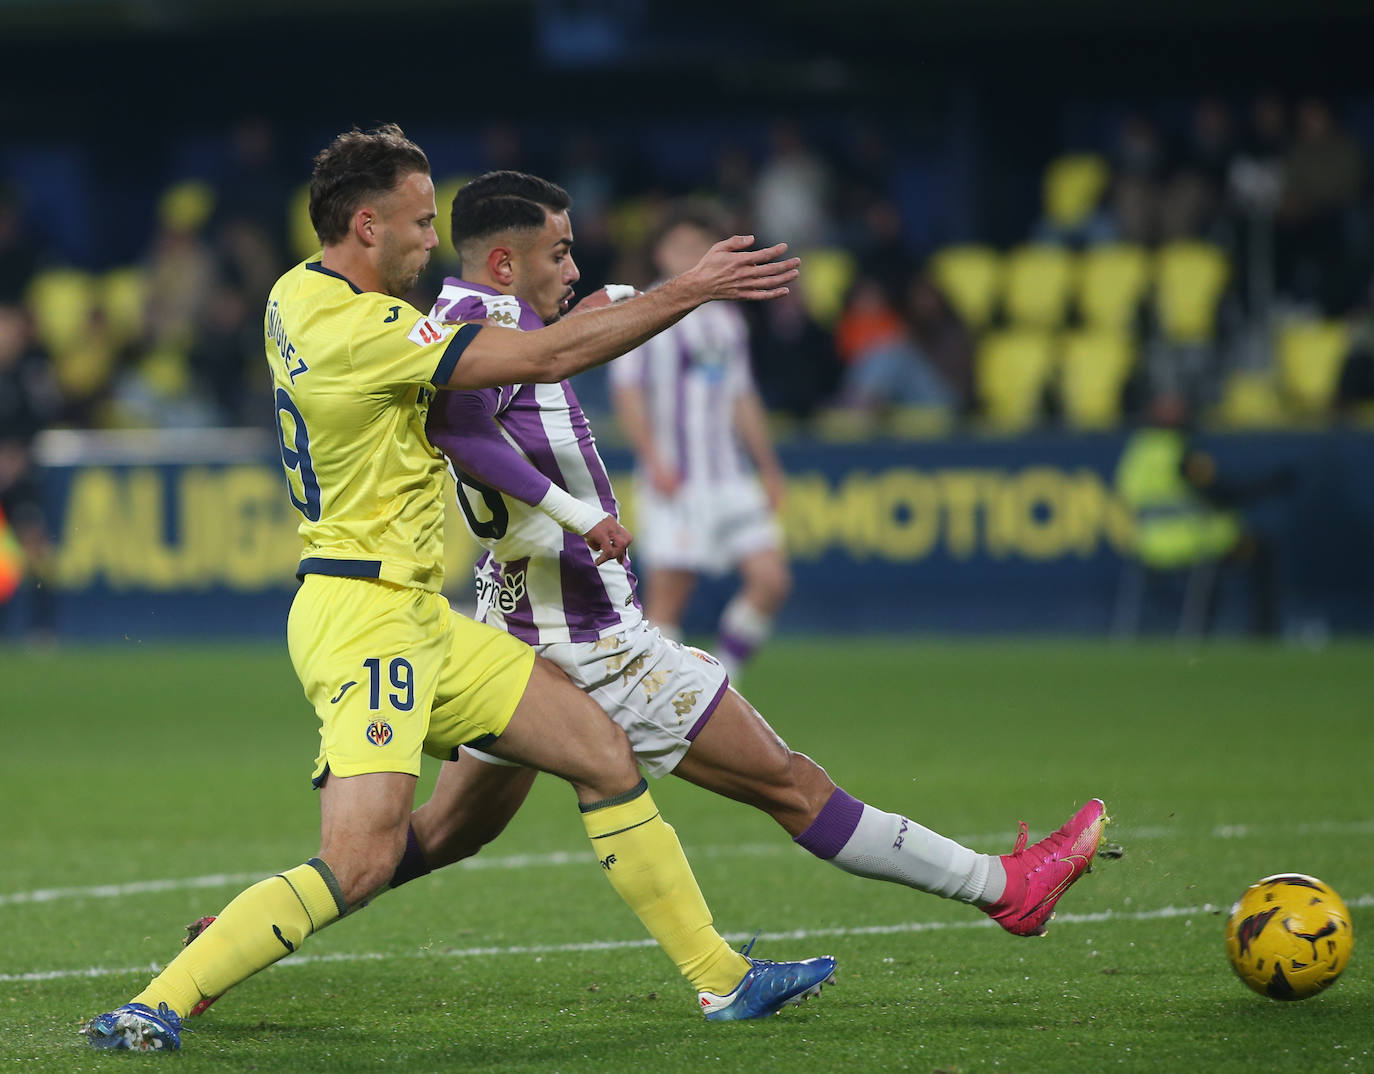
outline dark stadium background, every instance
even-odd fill
[[[794,120],[820,151],[839,155],[860,131],[876,131],[888,146],[905,250],[916,261],[950,243],[974,240],[1005,249],[1025,240],[1039,212],[1045,165],[1067,149],[1106,150],[1123,116],[1140,110],[1177,132],[1201,95],[1226,99],[1240,120],[1255,95],[1272,90],[1291,102],[1322,96],[1374,160],[1374,72],[1367,57],[1374,12],[1361,2],[1023,3],[1013,0],[821,3],[479,2],[451,4],[330,2],[0,0],[5,65],[0,74],[0,178],[18,190],[26,225],[54,261],[99,273],[146,256],[161,195],[180,179],[215,179],[237,123],[257,118],[271,126],[277,170],[294,185],[307,176],[311,155],[340,129],[396,119],[429,151],[437,179],[483,166],[483,130],[496,123],[519,133],[522,166],[561,178],[571,141],[584,133],[600,139],[620,192],[673,195],[710,188],[712,151],[728,141],[762,157],[774,122]],[[1050,418],[1026,438],[981,439],[974,421],[948,437],[904,441],[800,438],[783,444],[786,463],[832,482],[831,539],[803,564],[783,628],[1101,633],[1111,625],[1124,549],[1106,521],[1091,548],[1044,558],[983,548],[967,563],[946,543],[927,556],[863,545],[848,532],[841,483],[853,473],[989,465],[1007,474],[1042,457],[1064,474],[1092,471],[1106,487],[1125,432],[1067,434]],[[1272,464],[1301,472],[1302,494],[1268,520],[1280,543],[1286,632],[1305,639],[1374,629],[1374,499],[1368,430],[1308,419],[1299,427],[1218,438],[1216,450],[1241,468]],[[127,583],[100,577],[58,609],[59,634],[178,633],[187,626],[238,634],[276,621],[289,596],[289,569],[279,585],[245,595],[221,584]],[[1229,579],[1223,590],[1221,628],[1244,629],[1244,593]],[[628,460],[604,417],[602,437],[623,489]],[[169,489],[166,516],[148,523],[176,543],[176,492]],[[60,535],[67,486],[56,476],[52,525]],[[20,591],[4,630],[22,631],[28,595]],[[1168,592],[1156,628],[1171,629],[1176,614]],[[695,611],[702,624],[716,595],[707,590]],[[889,522],[904,527],[914,509],[898,506]],[[1026,527],[1054,507],[1029,507]],[[1374,209],[1367,175],[1362,209]],[[1367,301],[1357,292],[1342,316]]]
[[[1020,819],[1035,838],[1090,794],[1110,806],[1110,854],[1066,900],[1045,940],[1015,942],[971,910],[816,864],[762,815],[668,778],[654,784],[724,935],[771,959],[834,952],[842,977],[819,1001],[735,1033],[702,1022],[672,965],[607,890],[564,786],[543,778],[505,835],[473,861],[387,896],[218,1002],[186,1038],[183,1070],[471,1071],[476,1073],[773,1071],[799,1056],[814,1070],[1349,1074],[1374,1070],[1371,645],[1374,635],[1374,422],[1323,410],[1244,430],[1210,420],[1204,442],[1230,472],[1298,469],[1298,489],[1256,508],[1280,549],[1284,644],[1249,643],[1244,586],[1225,584],[1217,639],[1179,644],[1180,588],[1163,587],[1138,645],[1107,642],[1132,559],[1124,509],[1112,499],[1112,471],[1139,410],[1104,429],[1079,431],[1048,410],[1024,432],[988,429],[977,411],[945,425],[784,421],[795,586],[781,624],[742,682],[752,705],[851,793],[989,853],[1009,850]],[[148,263],[166,191],[187,179],[225,184],[235,130],[260,116],[275,136],[272,162],[290,192],[308,175],[312,155],[341,129],[395,119],[423,144],[443,179],[485,163],[482,129],[507,123],[522,136],[525,166],[567,179],[564,145],[589,130],[610,149],[617,196],[702,189],[715,147],[738,139],[762,160],[773,123],[790,117],[834,160],[867,124],[893,148],[904,247],[912,260],[972,238],[1003,252],[1026,240],[1039,213],[1045,165],[1069,149],[1109,152],[1123,116],[1140,110],[1177,135],[1201,95],[1221,97],[1240,121],[1258,93],[1329,100],[1366,156],[1354,222],[1374,220],[1374,5],[1367,0],[704,0],[698,1],[0,0],[0,270],[7,266],[4,201],[18,192],[23,227],[47,261],[101,279]],[[137,991],[179,948],[183,926],[318,846],[311,772],[318,732],[283,643],[298,545],[263,386],[251,382],[238,429],[51,429],[41,442],[58,580],[54,638],[30,581],[0,608],[0,925],[0,1030],[9,1062],[29,1072],[110,1074],[76,1028]],[[1339,985],[1303,1004],[1269,1002],[1235,980],[1224,951],[1226,910],[1255,880],[1284,870],[1313,874],[1341,892],[1360,940]],[[628,493],[628,456],[608,416],[594,419],[619,492]],[[244,379],[263,375],[260,305],[245,313]],[[1367,297],[1307,315],[1374,328]],[[574,212],[579,262],[591,273],[589,214]],[[696,610],[695,635],[707,640],[715,588]],[[263,226],[282,229],[286,206],[263,207]],[[467,593],[462,562],[452,565],[454,602]],[[937,526],[917,509],[932,495],[942,506]],[[9,549],[0,532],[0,599]]]
[[[220,132],[245,115],[266,115],[278,126],[299,170],[338,125],[396,118],[446,133],[455,104],[473,110],[479,122],[502,117],[545,130],[550,124],[589,128],[612,137],[620,127],[665,120],[763,125],[778,115],[802,117],[809,124],[878,122],[898,138],[958,140],[975,161],[967,227],[994,244],[1019,240],[1037,208],[1039,170],[1064,142],[1066,117],[1130,103],[1185,102],[1202,92],[1247,96],[1266,88],[1332,96],[1357,108],[1369,137],[1374,118],[1374,74],[1368,59],[1374,12],[1358,0],[1303,3],[1292,0],[1176,0],[1114,4],[1082,0],[1029,4],[1014,0],[889,0],[654,3],[650,0],[464,0],[451,4],[396,0],[381,7],[356,0],[84,2],[80,0],[0,0],[0,30],[7,44],[2,86],[6,150],[27,142],[56,148],[79,143],[98,156],[105,202],[92,214],[122,252],[139,252],[138,212],[158,193],[146,180],[161,173],[178,142]],[[123,222],[100,219],[120,205]]]

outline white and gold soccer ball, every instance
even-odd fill
[[[1314,877],[1301,874],[1276,874],[1251,885],[1235,904],[1226,925],[1226,952],[1237,975],[1254,991],[1278,1000],[1299,1000],[1308,998],[1330,987],[1344,971],[1353,950],[1353,930],[1348,909],[1334,890]]]

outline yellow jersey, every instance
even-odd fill
[[[359,291],[347,278],[322,266],[318,255],[283,274],[269,294],[265,318],[265,350],[272,374],[281,455],[291,501],[304,517],[298,531],[305,542],[297,576],[311,573],[373,578],[435,592],[442,586],[445,462],[423,433],[434,387],[445,384],[480,325],[445,325],[431,319],[401,299],[380,293]]]

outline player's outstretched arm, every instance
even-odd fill
[[[733,236],[714,245],[696,266],[644,295],[564,319],[535,333],[481,331],[466,348],[445,387],[452,389],[489,387],[515,383],[554,383],[631,350],[707,301],[722,299],[761,301],[787,294],[788,284],[798,276],[799,258],[782,259],[787,244],[752,251],[753,236]]]

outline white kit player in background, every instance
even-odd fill
[[[789,593],[791,579],[777,517],[785,494],[785,478],[772,445],[763,408],[751,373],[747,323],[734,303],[709,303],[609,366],[616,412],[636,455],[636,551],[646,566],[646,615],[665,635],[681,637],[683,616],[699,576],[738,570],[743,584],[720,615],[714,652],[735,680],[748,659],[771,633],[774,619]],[[665,278],[686,271],[713,242],[714,226],[708,211],[686,205],[669,216],[652,247],[655,266]]]

